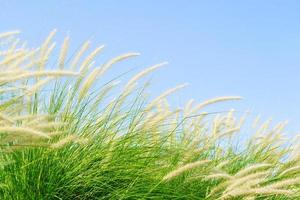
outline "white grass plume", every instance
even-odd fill
[[[198,161],[191,163],[185,165],[176,169],[177,170],[172,171],[165,176],[163,178],[164,181],[169,181],[174,178],[180,175],[185,172],[196,168],[204,165],[210,162],[210,160],[202,160]]]
[[[44,76],[52,76],[56,77],[63,76],[78,76],[79,74],[79,73],[71,71],[63,71],[59,70],[55,71],[46,71],[42,70],[44,71],[38,71],[26,72],[20,75],[18,75],[6,78],[0,78],[0,83],[5,83],[12,82],[24,79],[33,78]]]
[[[184,116],[186,116],[186,114],[190,112],[190,108],[191,109],[193,104],[195,100],[194,99],[190,99],[186,104],[184,108]]]
[[[240,100],[243,98],[239,96],[225,96],[223,97],[219,97],[208,100],[201,103],[195,106],[189,113],[190,114],[195,114],[197,112],[201,109],[211,104],[212,104],[225,101]]]
[[[14,119],[10,118],[11,117],[4,115],[6,114],[0,113],[0,120],[2,120],[10,124],[14,124]]]
[[[55,28],[53,31],[51,31],[47,38],[46,38],[44,42],[41,46],[41,52],[46,51],[47,48],[51,42],[51,41],[55,35],[57,31]]]
[[[261,178],[264,178],[270,174],[270,172],[266,171],[262,171],[264,172],[259,172],[248,175],[242,177],[238,177],[234,176],[230,184],[226,189],[225,192],[227,192],[233,190],[239,186],[243,184],[245,184],[250,181],[257,180],[255,179],[266,180]]]
[[[71,68],[73,71],[76,67],[80,59],[87,50],[88,49],[90,45],[90,41],[86,41],[82,46],[75,56],[71,63]]]
[[[42,122],[40,123],[39,123],[33,126],[35,129],[44,130],[50,130],[62,128],[68,124],[64,122]]]
[[[21,32],[18,30],[14,30],[16,31],[12,31],[1,33],[0,35],[0,39],[2,39],[12,36],[19,34]]]
[[[55,143],[50,145],[50,147],[54,149],[58,149],[63,147],[67,144],[71,142],[74,142],[78,137],[76,135],[72,134],[73,135],[70,135],[62,139]]]
[[[156,70],[159,68],[168,64],[167,62],[162,62],[164,63],[160,63],[147,68],[134,76],[134,77],[130,79],[126,85],[124,90],[126,91],[127,90],[132,90],[136,82],[143,77]]]
[[[220,139],[227,136],[233,136],[231,135],[239,131],[240,131],[240,127],[235,127],[237,128],[232,128],[221,133],[217,135],[217,139]]]
[[[271,184],[267,185],[268,188],[276,189],[280,189],[288,187],[294,185],[299,185],[300,183],[300,177],[295,177],[297,178],[290,178],[285,180],[279,181],[276,182]]]
[[[102,66],[94,69],[88,76],[83,83],[80,91],[78,96],[79,100],[83,99],[92,85],[96,80],[96,79],[102,75],[114,64],[128,58],[133,57],[140,55],[139,53],[128,53],[116,57],[110,60]]]
[[[65,61],[68,51],[70,38],[68,37],[66,37],[63,42],[59,56],[58,61],[58,65],[59,69],[63,69],[65,64]]]
[[[300,170],[300,165],[296,166],[294,166],[287,169],[281,172],[278,176],[281,177],[292,173],[299,172]]]
[[[30,119],[30,121],[38,119],[42,119],[43,120],[47,119],[52,118],[52,116],[47,114],[38,114],[40,115],[32,114],[26,114],[28,115],[24,115],[14,116],[13,119],[15,121],[21,120],[21,121],[25,120],[29,121]]]
[[[235,174],[235,177],[242,177],[250,173],[255,172],[255,171],[264,169],[269,168],[273,165],[271,164],[263,163],[259,163],[257,164],[251,165],[241,170]]]
[[[22,57],[27,53],[21,51],[19,52],[18,52],[9,56],[5,57],[5,59],[4,59],[0,62],[0,66],[4,66],[8,65],[14,61]]]
[[[229,180],[233,178],[234,177],[226,173],[214,173],[216,174],[212,174],[205,176],[204,180],[205,178],[205,180],[218,179],[222,179]]]
[[[4,133],[13,134],[17,136],[23,136],[27,135],[41,137],[41,138],[45,138],[49,139],[50,138],[47,134],[40,131],[35,130],[30,128],[24,127],[19,127],[4,126],[0,127],[0,132]]]
[[[53,77],[48,77],[42,80],[40,80],[35,84],[27,89],[28,90],[27,94],[29,95],[34,93],[40,90],[41,88],[42,87],[47,84],[55,78]]]
[[[46,61],[47,61],[47,58],[49,54],[52,50],[54,48],[55,44],[54,45],[52,44],[49,48],[49,46],[51,43],[51,41],[55,35],[57,31],[55,28],[53,31],[51,31],[47,38],[46,38],[44,42],[41,46],[40,52],[39,69],[44,69]]]
[[[163,99],[172,94],[176,92],[181,89],[185,88],[185,87],[189,85],[186,83],[182,84],[181,84],[164,92],[153,100],[151,102],[147,107],[146,109],[150,109],[162,99]]]
[[[103,50],[104,46],[104,45],[97,47],[94,51],[87,56],[82,63],[79,71],[82,72],[84,72],[89,65],[98,54]]]
[[[251,189],[247,188],[239,188],[235,190],[225,194],[220,197],[221,200],[230,199],[232,199],[236,197],[241,197],[251,195],[284,195],[289,196],[294,194],[295,193],[291,190],[285,190],[275,189],[271,190],[270,188],[255,188]]]

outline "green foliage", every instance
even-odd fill
[[[66,63],[69,39],[65,39],[57,62],[58,70],[49,69],[47,63],[54,48],[52,41],[56,31],[53,31],[39,48],[29,49],[19,45],[15,36],[17,32],[0,34],[2,50],[0,60],[0,66],[3,70],[0,74],[0,131],[1,141],[0,198],[5,200],[68,199],[209,199],[300,199],[300,146],[295,139],[293,144],[284,142],[283,135],[284,123],[271,127],[268,122],[260,124],[257,120],[253,126],[253,136],[240,147],[236,138],[238,133],[242,132],[245,116],[237,117],[234,110],[222,113],[207,113],[203,110],[208,106],[215,103],[241,99],[237,97],[223,97],[212,99],[196,105],[190,100],[183,109],[170,107],[166,99],[170,95],[186,85],[180,85],[167,91],[150,102],[145,93],[147,84],[140,88],[137,82],[166,63],[155,65],[137,74],[118,92],[113,90],[117,87],[116,82],[103,83],[98,80],[110,67],[125,59],[139,55],[135,53],[125,54],[112,59],[98,68],[93,67],[95,55],[102,51],[103,45],[85,57],[83,55],[89,46],[88,42]]]

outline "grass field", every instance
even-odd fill
[[[116,79],[105,83],[99,81],[106,72],[117,63],[140,54],[128,53],[115,57],[103,64],[95,63],[94,58],[103,51],[103,45],[91,51],[87,41],[71,56],[69,49],[69,38],[65,38],[64,42],[56,49],[53,40],[56,31],[51,32],[40,47],[27,47],[17,39],[18,31],[13,31],[0,34],[0,68],[0,94],[0,130],[1,142],[0,199],[9,200],[66,199],[208,199],[300,199],[300,148],[299,137],[286,140],[283,133],[286,122],[270,127],[270,121],[262,122],[258,119],[254,121],[250,131],[254,134],[246,141],[238,141],[237,136],[243,132],[243,126],[246,116],[239,116],[233,109],[227,112],[213,113],[204,112],[206,107],[218,103],[235,101],[242,98],[235,96],[219,97],[200,103],[189,101],[181,108],[174,108],[168,104],[166,99],[175,92],[184,88],[184,84],[171,88],[152,100],[147,97],[148,81],[144,84],[138,84],[142,79],[147,80],[147,76],[167,63],[163,63],[154,65],[133,76],[125,85],[119,85]],[[49,61],[55,62],[55,67],[50,67]]]

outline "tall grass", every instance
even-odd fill
[[[152,66],[133,76],[121,90],[115,80],[105,83],[99,80],[109,69],[119,62],[140,55],[136,53],[128,53],[114,58],[95,68],[94,58],[104,49],[102,45],[88,55],[84,56],[90,47],[87,41],[73,56],[69,55],[69,37],[64,40],[60,52],[56,52],[53,40],[55,34],[54,30],[38,48],[27,48],[17,38],[18,31],[1,34],[0,69],[0,125],[1,146],[0,193],[1,199],[23,200],[50,199],[246,199],[300,199],[300,148],[299,137],[289,142],[285,142],[283,134],[285,122],[272,127],[269,122],[260,122],[256,120],[253,126],[253,135],[248,141],[241,143],[236,139],[238,134],[243,132],[244,116],[238,117],[234,110],[217,113],[205,113],[206,106],[227,101],[239,100],[240,97],[232,96],[216,98],[197,104],[190,100],[183,108],[174,108],[167,103],[167,97],[187,85],[180,85],[172,88],[150,101],[146,96],[147,85],[137,84],[140,80],[167,63]],[[49,61],[56,61],[55,67],[50,67]],[[58,59],[52,59],[57,53]]]

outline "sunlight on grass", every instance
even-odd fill
[[[139,55],[138,53],[128,53],[115,57],[101,65],[94,63],[94,58],[104,50],[104,46],[100,46],[86,55],[90,42],[84,43],[73,56],[69,56],[69,37],[65,38],[58,52],[53,41],[56,31],[51,32],[39,48],[29,48],[17,38],[18,30],[0,34],[0,66],[3,70],[0,74],[1,89],[0,122],[1,150],[0,193],[1,199],[23,200],[50,199],[232,199],[300,199],[300,149],[299,136],[287,143],[283,134],[286,123],[281,123],[271,128],[268,122],[260,122],[258,118],[253,125],[253,136],[242,145],[236,140],[237,134],[242,133],[245,116],[237,117],[235,111],[212,113],[205,112],[206,106],[224,102],[240,100],[239,96],[229,96],[214,98],[198,104],[189,100],[183,108],[172,108],[166,98],[187,85],[185,84],[173,87],[152,100],[148,99],[146,93],[148,82],[138,85],[139,81],[168,63],[155,64],[143,70],[132,78],[122,87],[114,80],[104,83],[100,81],[101,77],[116,64]],[[57,54],[56,67],[50,66],[48,61],[52,59]]]

